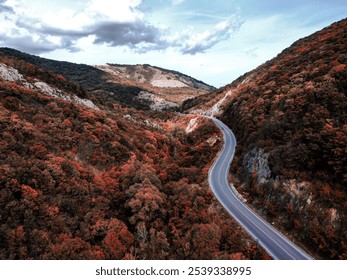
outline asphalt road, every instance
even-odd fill
[[[251,236],[276,260],[309,260],[314,258],[311,257],[258,215],[239,199],[237,195],[231,188],[228,182],[228,177],[230,165],[233,158],[236,144],[236,140],[234,135],[232,132],[224,123],[214,117],[211,118],[222,131],[224,136],[224,146],[222,151],[211,168],[209,174],[209,184],[214,194],[219,201],[229,213],[232,217],[236,219],[239,224],[244,227]]]

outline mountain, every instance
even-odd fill
[[[232,219],[225,219],[225,213],[210,191],[207,180],[209,166],[222,144],[216,127],[207,120],[199,121],[200,126],[185,133],[191,117],[168,111],[159,112],[150,110],[130,97],[143,89],[134,86],[120,85],[104,79],[104,72],[94,67],[44,59],[9,49],[0,50],[0,259],[260,259],[269,257]]]
[[[347,259],[346,227],[347,143],[347,20],[343,20],[295,43],[276,57],[224,87],[211,92],[206,85],[182,74],[148,65],[127,66],[110,64],[96,67],[44,59],[7,48],[0,48],[0,259],[263,259],[269,257],[234,220],[230,219],[210,191],[207,180],[208,171],[222,144],[221,134],[213,124],[201,115],[217,115],[236,133],[237,145],[230,177],[237,190],[257,212],[317,259]]]
[[[153,66],[147,64],[143,65],[130,65],[109,64],[105,65],[95,66],[106,73],[105,78],[108,82],[130,86],[139,87],[145,89],[137,96],[141,100],[146,100],[150,102],[150,108],[154,110],[173,109],[178,109],[184,101],[207,93],[215,89],[215,88],[182,73]]]
[[[111,64],[95,66],[99,69],[109,73],[113,75],[116,79],[118,78],[120,83],[123,80],[133,81],[142,84],[152,85],[153,87],[164,88],[186,88],[199,89],[207,91],[216,90],[213,86],[208,85],[191,77],[176,71],[169,70],[146,64],[142,65],[132,65]]]
[[[52,71],[57,74],[62,75],[68,79],[78,84],[88,91],[89,98],[97,102],[103,101],[102,105],[109,105],[116,101],[120,102],[124,106],[133,107],[139,109],[151,109],[159,111],[166,110],[177,110],[183,101],[207,93],[215,88],[181,73],[147,65],[117,65],[111,64],[100,66],[93,66],[82,64],[76,64],[68,62],[46,59],[28,54],[9,48],[0,48],[0,52],[9,56],[12,56],[32,64],[46,71]],[[104,98],[99,98],[101,94]]]
[[[266,218],[312,252],[317,258],[334,259],[347,259],[347,253],[347,215],[347,100],[347,20],[343,20],[295,43],[276,57],[211,95],[207,95],[185,102],[184,108],[197,111],[202,110],[228,94],[220,118],[236,133],[237,143],[236,156],[231,168],[235,184],[251,205],[257,209]]]

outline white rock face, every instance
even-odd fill
[[[198,121],[199,117],[198,117],[191,119],[185,131],[187,134],[193,132],[198,126]]]
[[[180,106],[176,103],[168,101],[151,93],[145,91],[141,91],[137,98],[141,100],[146,100],[151,102],[150,107],[152,110],[161,111],[165,110],[179,107]]]
[[[64,96],[60,90],[55,89],[51,87],[47,84],[44,82],[35,82],[34,84],[35,88],[39,89],[44,93],[51,96],[55,97],[59,97],[64,99],[67,100],[71,101],[71,99]]]
[[[220,138],[216,135],[215,135],[213,136],[212,136],[206,141],[211,147],[215,145]]]
[[[151,81],[151,84],[156,87],[165,88],[180,88],[187,87],[189,86],[184,83],[176,80],[172,80],[163,79],[159,80],[155,80]]]
[[[95,67],[101,70],[114,76],[121,77],[127,79],[133,80],[142,83],[146,83],[150,84],[155,87],[164,88],[183,88],[191,86],[189,81],[179,77],[172,73],[167,72],[151,66],[138,65],[134,66],[108,65],[96,65]]]
[[[117,68],[113,67],[112,67],[108,65],[95,65],[94,67],[98,68],[98,69],[110,74],[118,76],[120,76],[122,73],[119,71],[115,69]]]
[[[51,96],[64,99],[64,100],[74,102],[91,109],[99,110],[99,109],[92,101],[84,99],[78,97],[73,95],[73,96],[68,95],[60,90],[51,87],[47,84],[43,82],[35,82],[34,84],[36,88],[40,89],[42,92],[50,96]]]
[[[75,102],[88,108],[96,110],[100,110],[99,109],[92,101],[86,99],[82,99],[76,96],[73,97]]]
[[[223,113],[221,109],[220,108],[223,103],[224,103],[228,96],[229,97],[232,93],[232,91],[228,91],[222,99],[220,100],[209,110],[208,115],[211,115],[209,116],[214,117],[216,115]]]
[[[199,109],[195,110],[191,110],[190,113],[193,114],[209,117],[215,117],[215,116],[223,113],[222,109],[220,108],[228,97],[234,92],[230,90],[224,96],[224,97],[214,104],[210,109],[206,110]]]
[[[60,90],[50,86],[46,83],[41,81],[37,81],[33,83],[28,83],[21,73],[19,73],[18,70],[4,64],[0,63],[0,78],[6,81],[19,83],[23,86],[30,89],[38,89],[44,94],[54,97],[63,99],[67,101],[74,102],[89,108],[97,110],[99,109],[92,101],[80,98],[74,95],[71,96]]]
[[[15,82],[24,82],[25,80],[23,76],[15,69],[11,67],[6,65],[7,64],[0,63],[0,78],[4,80],[4,81]]]
[[[159,69],[151,68],[154,69],[155,73],[151,81],[151,84],[156,87],[165,88],[181,88],[188,87],[188,85],[183,82],[179,80],[173,75],[166,73],[165,74],[161,71]]]
[[[156,123],[146,119],[144,120],[140,120],[128,114],[127,115],[123,115],[123,118],[127,120],[131,121],[137,124],[142,124],[147,126],[150,127],[154,128],[162,130],[161,129],[163,128],[158,124]]]

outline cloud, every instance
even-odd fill
[[[36,39],[29,35],[25,36],[9,38],[2,35],[0,35],[0,42],[5,42],[7,46],[26,52],[33,54],[40,54],[54,51],[58,49],[64,49],[70,52],[77,52],[82,49],[75,47],[75,44],[73,44],[69,41],[64,41],[58,45],[55,43],[43,38]]]
[[[90,36],[94,38],[93,43],[99,45],[105,45],[115,47],[127,47],[138,53],[143,53],[151,51],[159,51],[171,48],[185,54],[194,54],[205,52],[223,40],[228,40],[242,23],[238,18],[232,17],[216,25],[213,29],[198,34],[192,28],[172,34],[169,29],[154,25],[147,21],[145,13],[140,8],[143,0],[125,0],[121,1],[107,0],[91,0],[77,12],[67,8],[44,14],[34,14],[29,16],[25,6],[13,5],[7,9],[6,16],[0,16],[0,43],[36,54],[48,52],[60,49],[65,49],[71,52],[80,51],[77,47],[79,40]],[[7,2],[0,0],[0,7],[4,6]],[[183,0],[175,0],[175,4],[183,3]]]
[[[0,43],[37,54],[52,51],[58,49],[66,49],[73,52],[78,50],[75,46],[78,40],[93,35],[95,36],[94,44],[107,44],[113,46],[128,46],[134,48],[134,46],[143,42],[155,42],[157,36],[160,36],[160,30],[143,21],[144,15],[138,8],[143,0],[125,0],[121,1],[105,0],[90,0],[83,10],[78,12],[68,9],[64,9],[47,13],[43,15],[36,14],[29,16],[24,6],[22,6],[6,9],[7,14],[0,17]],[[0,0],[1,9],[5,0]],[[56,38],[48,41],[47,37]],[[9,12],[13,12],[11,16],[7,16]]]
[[[237,17],[230,17],[228,20],[218,23],[212,31],[206,31],[199,34],[195,34],[192,30],[188,30],[178,39],[182,42],[178,44],[180,51],[184,54],[189,54],[194,55],[198,53],[202,53],[205,52],[220,42],[227,40],[239,29],[243,22]]]
[[[94,42],[96,44],[106,44],[113,47],[124,46],[140,51],[140,45],[148,44],[150,45],[163,45],[161,38],[165,31],[148,23],[140,20],[133,22],[122,22],[106,21],[96,22],[77,30],[62,29],[60,28],[50,26],[46,26],[39,24],[35,24],[35,21],[30,23],[18,20],[17,22],[17,26],[35,33],[40,34],[44,37],[51,36],[60,38],[65,43],[61,44],[60,48],[70,48],[75,44],[77,40],[93,35],[95,37]],[[158,49],[164,48],[162,46]]]
[[[95,43],[98,44],[106,43],[112,46],[128,46],[134,48],[141,43],[145,43],[156,44],[160,42],[161,31],[157,28],[144,22],[140,21],[137,21],[133,23],[117,23],[113,22],[99,23],[93,27],[92,33],[96,36]]]
[[[172,34],[156,28],[154,34],[159,35],[146,42],[143,42],[133,48],[140,53],[151,51],[166,50],[164,49],[173,48],[183,54],[195,55],[199,53],[204,53],[219,43],[226,40],[230,39],[233,34],[240,28],[243,23],[237,16],[231,16],[230,18],[217,24],[213,29],[200,33],[196,33],[193,27],[191,27],[185,30]]]
[[[85,12],[89,15],[94,19],[101,20],[107,19],[119,22],[132,22],[144,18],[144,14],[139,7],[142,3],[142,0],[124,0],[120,1],[108,0],[92,0],[87,7]]]
[[[186,1],[187,0],[172,0],[172,4],[175,5],[179,5]]]
[[[14,13],[14,11],[11,7],[7,6],[4,4],[2,4],[6,2],[4,1],[0,1],[0,13]]]

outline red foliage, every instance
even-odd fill
[[[238,143],[233,169],[241,180],[246,181],[246,187],[250,200],[270,218],[276,218],[284,229],[289,232],[323,258],[340,258],[347,253],[337,242],[329,237],[328,226],[334,226],[340,243],[346,235],[347,229],[346,224],[342,221],[346,220],[346,211],[343,205],[347,196],[347,113],[347,74],[346,67],[347,61],[346,44],[347,20],[342,20],[321,31],[295,43],[275,58],[235,81],[230,87],[235,87],[234,96],[224,113],[222,118],[235,132]],[[245,156],[255,148],[261,149],[270,154],[269,165],[271,169],[271,180],[264,186],[257,186],[245,164]],[[312,186],[306,190],[299,190],[299,194],[283,187],[286,179],[294,179],[300,182],[311,182]],[[338,216],[336,221],[323,214],[326,209],[336,209]],[[320,221],[312,222],[314,216]]]
[[[200,128],[187,136],[180,127],[174,131],[150,127],[146,124],[123,119],[123,115],[130,114],[139,119],[147,119],[160,123],[164,113],[157,117],[152,113],[145,113],[113,104],[116,110],[91,110],[72,102],[44,95],[38,90],[32,91],[19,84],[0,81],[0,241],[1,245],[0,259],[156,259],[229,258],[232,254],[240,252],[245,258],[258,258],[262,255],[246,251],[242,240],[247,239],[250,244],[254,244],[234,223],[222,217],[222,211],[213,197],[208,187],[206,170],[220,147],[220,142],[212,147],[205,141],[218,130],[207,120],[203,121]],[[79,94],[85,91],[78,86],[51,72],[44,71],[25,62],[0,55],[0,60],[17,69],[29,81],[41,80],[57,88]],[[108,97],[96,95],[102,105],[111,102]]]

